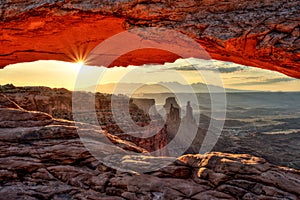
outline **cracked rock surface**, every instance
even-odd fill
[[[299,199],[300,177],[300,171],[288,168],[278,167],[267,162],[263,159],[246,154],[233,154],[213,152],[202,155],[184,155],[161,169],[141,174],[136,171],[124,172],[108,167],[91,155],[77,135],[77,128],[85,129],[89,137],[101,137],[106,138],[114,143],[106,148],[99,148],[98,153],[110,160],[114,160],[114,155],[121,155],[125,148],[141,154],[133,156],[124,154],[121,160],[121,166],[130,163],[147,168],[160,159],[167,161],[172,158],[164,158],[148,156],[146,151],[130,143],[122,140],[105,132],[92,129],[86,125],[82,124],[77,127],[72,121],[54,119],[49,115],[41,112],[27,111],[19,107],[5,96],[1,94],[0,99],[1,104],[0,111],[1,120],[0,131],[0,198],[11,199],[147,199],[256,199]]]

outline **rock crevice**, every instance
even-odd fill
[[[1,119],[10,119],[12,126],[0,125],[0,195],[6,199],[85,199],[196,199],[295,199],[299,199],[300,177],[299,170],[275,166],[267,162],[263,159],[246,154],[234,154],[215,152],[199,155],[190,154],[182,156],[166,166],[143,174],[138,174],[141,168],[151,168],[160,159],[167,162],[174,158],[148,156],[145,150],[104,131],[98,131],[91,126],[84,124],[77,126],[71,121],[55,119],[45,113],[23,110],[5,96],[1,94],[0,99],[1,104],[0,113]],[[120,167],[125,166],[129,163],[137,166],[137,171],[126,172],[108,167],[107,163],[99,162],[87,149],[79,138],[76,129],[85,129],[87,136],[107,138],[116,145],[101,146],[97,141],[90,144],[98,148],[97,152],[111,162],[119,156],[116,161]],[[138,155],[129,155],[125,153],[124,149],[139,153]],[[47,124],[43,124],[46,119]]]

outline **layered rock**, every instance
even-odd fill
[[[10,128],[1,128],[0,145],[0,179],[1,187],[0,194],[7,199],[25,198],[30,199],[84,199],[88,198],[93,199],[184,199],[188,198],[193,199],[239,199],[271,198],[280,199],[285,198],[298,200],[300,183],[300,172],[295,170],[273,166],[263,159],[244,154],[238,155],[219,153],[211,153],[203,155],[188,155],[181,157],[174,163],[158,170],[142,174],[117,171],[100,163],[84,146],[78,138],[75,126],[71,122],[52,119],[52,124],[42,126],[35,124],[25,128],[16,118],[15,123],[20,123],[20,127]],[[120,164],[125,166],[129,163],[137,164],[144,168],[151,166],[160,158],[142,155],[132,156],[123,155]],[[101,154],[111,159],[117,152],[123,150],[116,146],[101,149]],[[125,141],[123,148],[130,147]],[[131,146],[131,150],[141,150]],[[8,113],[13,108],[7,108]],[[33,112],[23,111],[29,114]],[[22,121],[28,121],[25,117]],[[139,160],[143,160],[142,165]]]
[[[154,100],[150,99],[128,99],[128,97],[122,96],[119,97],[100,93],[95,94],[95,102],[89,102],[91,94],[82,92],[79,99],[79,104],[82,106],[77,111],[81,113],[80,116],[77,116],[76,121],[90,123],[99,127],[98,128],[117,136],[126,141],[129,141],[151,152],[163,148],[167,143],[167,131],[163,124],[164,122],[158,116],[156,112],[152,113],[154,118],[155,123],[150,126],[149,124],[150,118],[149,108],[153,106]],[[65,89],[53,89],[45,87],[16,87],[12,85],[0,86],[1,94],[10,98],[8,103],[7,99],[0,100],[4,105],[8,104],[17,108],[22,108],[26,110],[44,112],[56,118],[68,120],[73,120],[72,103],[72,92]],[[97,115],[97,119],[93,119],[92,111],[86,106],[94,103],[95,104],[94,108]],[[116,121],[117,116],[113,116],[112,107],[112,98],[114,102],[114,108],[121,116],[120,120]],[[141,135],[147,134],[153,132],[149,137],[144,136],[144,139],[140,139]],[[129,104],[129,114],[124,109],[126,104]],[[13,126],[3,119],[4,121],[0,123],[9,126]],[[12,113],[21,115],[23,111],[15,111]],[[160,153],[166,156],[169,152],[165,151]],[[43,125],[48,125],[45,121]],[[126,116],[127,113],[131,116]]]
[[[272,163],[277,165],[291,167],[296,169],[300,169],[300,148],[298,144],[300,137],[300,132],[295,132],[288,134],[270,134],[254,133],[244,136],[221,136],[218,142],[213,150],[218,151],[232,153],[246,153],[265,158],[267,160]]]
[[[3,85],[5,86],[0,86],[0,90],[2,94],[4,94],[19,105],[21,108],[32,111],[38,111],[46,113],[55,117],[55,118],[59,118],[71,120],[72,118],[72,93],[65,89],[53,89],[46,87],[16,87],[12,85]]]
[[[0,195],[6,199],[111,199],[256,199],[299,199],[300,171],[271,165],[263,159],[246,154],[209,153],[202,155],[186,155],[179,158],[157,157],[149,156],[145,150],[108,133],[104,131],[100,131],[90,125],[55,119],[44,113],[33,111],[27,111],[18,107],[5,96],[1,94],[1,123],[9,120],[15,126],[1,126],[0,143]],[[153,168],[157,163],[167,163],[164,167],[142,174],[138,172]],[[122,172],[129,165],[133,165],[131,172]],[[114,162],[114,167],[118,166],[117,170],[107,166]],[[80,132],[81,140],[76,132]],[[91,151],[87,150],[91,147],[95,148]],[[131,155],[128,151],[136,153]],[[101,138],[101,144],[97,139]],[[94,139],[89,141],[85,139]]]
[[[136,126],[134,127],[123,118],[119,120],[118,124],[114,121],[111,110],[111,102],[110,95],[106,95],[98,93],[95,101],[98,120],[93,124],[123,140],[131,142],[140,147],[150,152],[154,152],[163,148],[178,135],[180,125],[182,136],[173,141],[176,148],[167,149],[157,153],[161,155],[181,155],[183,152],[188,153],[199,153],[200,148],[207,133],[211,119],[206,116],[201,114],[199,128],[193,119],[186,119],[191,117],[189,112],[182,110],[185,115],[181,120],[178,112],[176,116],[169,116],[166,120],[166,126],[162,126],[165,122],[157,116],[151,118],[155,123],[150,126],[150,120],[149,115],[140,109],[134,104],[130,102],[130,115]],[[232,153],[246,153],[261,157],[273,164],[300,169],[300,164],[299,160],[300,150],[298,143],[300,133],[286,134],[266,134],[258,133],[244,134],[249,130],[245,129],[238,135],[231,135],[224,129],[217,143],[213,149],[214,151]],[[20,105],[27,110],[38,111],[36,115],[41,116],[40,112],[45,112],[50,115],[44,116],[44,120],[20,122],[25,126],[36,124],[46,125],[52,121],[48,119],[52,112],[54,118],[72,119],[71,100],[72,97],[71,92],[63,89],[53,89],[42,87],[15,87],[11,85],[0,86],[2,94],[0,97],[0,108],[4,108],[6,105],[16,110],[10,110],[11,116],[17,114],[23,117],[26,115],[30,117],[33,115],[20,110]],[[75,120],[90,123],[95,121],[91,116],[90,112],[83,112],[83,120],[77,119]],[[19,125],[8,118],[0,122],[0,126],[13,127]],[[165,108],[170,110],[171,102],[175,107],[180,108],[175,99],[169,98],[166,102]],[[226,120],[227,127],[231,129],[234,123],[240,123],[242,122]],[[151,100],[146,100],[145,105],[145,109],[152,105]],[[86,105],[87,103],[84,98],[80,98],[80,105]],[[139,100],[140,106],[144,105],[143,100]],[[9,97],[14,101],[8,100],[5,95]],[[123,104],[120,100],[120,109]],[[192,142],[189,138],[194,138]],[[295,128],[297,124],[295,120]],[[144,137],[148,134],[150,136]],[[126,101],[126,99],[120,98]],[[14,102],[16,101],[19,105]]]
[[[93,0],[87,1],[16,1],[1,1],[0,25],[1,29],[0,36],[1,46],[5,47],[0,49],[1,67],[14,63],[45,59],[73,61],[86,58],[89,52],[101,42],[113,35],[135,27],[161,27],[179,31],[194,39],[206,49],[212,58],[221,60],[230,61],[246,65],[279,71],[293,77],[300,77],[299,64],[299,30],[300,4],[298,0],[282,1],[271,1],[267,0],[257,1],[253,0],[242,2],[237,0],[223,1],[214,0],[210,1],[142,1],[124,0],[110,1],[106,0],[98,1]],[[176,60],[179,56],[166,51],[150,49],[130,52],[122,56],[111,65],[125,66],[130,64],[161,63]],[[106,56],[111,56],[109,51]]]

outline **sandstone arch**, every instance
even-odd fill
[[[56,1],[44,0],[37,2],[33,0],[28,1],[2,0],[0,15],[0,67],[2,68],[9,64],[38,60],[54,60],[73,61],[83,58],[100,42],[113,35],[133,27],[165,27],[183,32],[201,44],[210,54],[215,59],[229,61],[251,66],[275,70],[300,79],[300,2],[296,0],[283,1],[277,0],[250,0],[242,2],[235,0],[204,0],[200,1],[192,0],[184,1],[176,0],[171,2],[166,0],[137,1],[133,0],[117,0],[113,1],[105,0],[99,1],[93,0],[85,1],[81,0],[75,1],[60,0]],[[122,57],[115,62],[124,66],[131,64],[141,64],[151,62],[152,55],[162,54],[154,49],[150,52],[146,50],[137,52]],[[165,53],[154,61],[163,63],[176,60],[176,56]]]

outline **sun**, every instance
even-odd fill
[[[80,66],[86,65],[85,64],[84,60],[79,60],[75,63]]]

